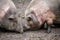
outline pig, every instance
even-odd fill
[[[17,13],[17,9],[15,5],[12,0],[0,0],[0,27],[3,28],[7,29],[8,30],[20,32],[21,27],[20,30],[17,23],[17,21],[15,20],[15,16]]]
[[[60,12],[60,0],[31,0],[31,1],[27,8],[26,7],[25,16],[26,21],[27,19],[27,24],[29,27],[30,28],[34,27],[38,28],[42,28],[41,27],[44,23],[44,27],[48,28],[47,29],[48,34],[50,31],[51,33],[51,25],[52,27],[53,23],[58,22],[60,22],[59,20],[60,16],[59,18]]]

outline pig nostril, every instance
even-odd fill
[[[29,17],[28,16],[27,21],[31,21],[32,19],[33,18]]]

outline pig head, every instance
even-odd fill
[[[10,30],[15,30],[16,32],[17,26],[17,22],[15,20],[15,16],[13,15],[16,15],[17,11],[16,13],[17,9],[15,5],[12,1],[13,0],[0,0],[0,25],[1,23],[0,27]]]
[[[60,2],[59,0],[54,0],[52,1],[52,0],[32,0],[26,9],[26,11],[25,11],[25,17],[28,23],[27,25],[29,25],[30,27],[34,27],[35,26],[37,28],[38,26],[41,27],[42,24],[46,22],[47,24],[51,26],[51,24],[53,24],[54,21],[57,20],[56,18],[57,18],[57,16],[60,12],[59,13],[57,11],[60,11],[58,10]],[[37,26],[36,26],[37,23]],[[56,14],[57,14],[57,15]],[[58,18],[59,19],[59,18]],[[48,27],[49,27],[49,26]]]

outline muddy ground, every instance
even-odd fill
[[[37,30],[33,31],[27,31],[22,34],[14,32],[10,32],[6,31],[7,32],[1,31],[0,32],[0,40],[60,40],[60,27],[58,26],[54,27],[51,29],[52,32],[48,34],[47,32],[46,34],[46,30],[44,28],[42,29]],[[21,13],[21,16],[24,16],[24,12],[26,8],[30,1],[31,0],[21,0],[23,1],[17,0],[13,0],[15,4],[18,9],[18,13]]]

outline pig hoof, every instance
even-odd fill
[[[47,30],[47,33],[50,33],[51,31],[52,30]]]
[[[51,28],[49,27],[48,26],[47,33],[50,33],[51,32]]]

